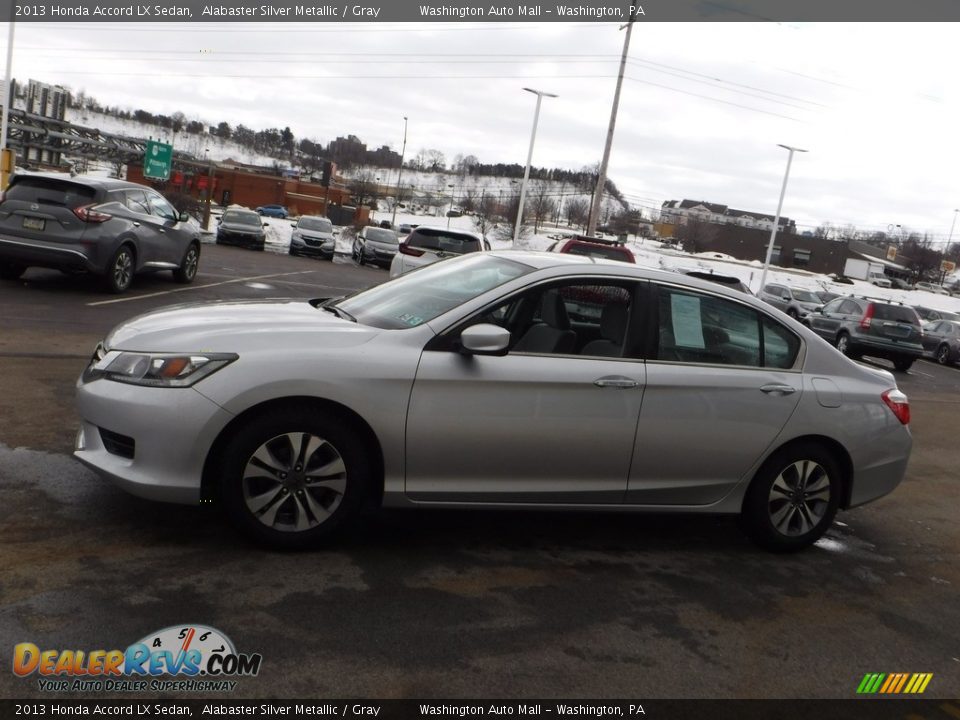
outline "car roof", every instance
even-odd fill
[[[154,189],[149,186],[118,179],[87,175],[73,175],[62,173],[38,172],[17,172],[13,179],[22,177],[43,178],[100,188],[108,191],[118,189],[141,189],[145,188]]]

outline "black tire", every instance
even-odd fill
[[[948,344],[944,343],[939,346],[935,356],[938,363],[942,365],[948,365],[952,364],[951,350]]]
[[[4,263],[0,265],[0,279],[7,280],[18,280],[23,275],[27,268],[25,266],[14,263]]]
[[[219,482],[220,496],[229,519],[243,534],[260,544],[283,550],[296,550],[314,547],[331,537],[357,516],[372,481],[372,467],[368,459],[369,452],[352,424],[337,416],[325,415],[308,406],[294,405],[272,409],[252,419],[235,432],[221,455]],[[341,471],[311,478],[307,471],[311,468]],[[324,442],[303,445],[305,435]],[[269,466],[261,461],[251,462],[256,454],[269,460]],[[295,457],[297,437],[303,450]]]
[[[849,334],[845,332],[841,332],[837,337],[836,344],[837,349],[844,355],[853,359],[859,359],[861,355],[853,351],[850,346],[850,338]]]
[[[200,248],[198,243],[191,243],[188,247],[180,266],[180,267],[173,271],[174,278],[178,283],[187,284],[192,283],[196,276],[198,270],[200,255]]]
[[[912,366],[916,358],[910,357],[901,357],[893,360],[894,367],[899,371],[904,372],[908,371]]]
[[[134,252],[130,245],[124,244],[117,249],[107,266],[104,282],[108,291],[116,294],[120,294],[127,291],[132,283],[135,267],[135,257]]]
[[[765,462],[752,481],[744,500],[741,517],[745,532],[760,546],[775,552],[794,552],[809,546],[822,536],[832,523],[838,509],[842,486],[839,465],[833,455],[821,446],[811,442],[801,442],[778,450]]]

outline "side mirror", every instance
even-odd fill
[[[265,227],[269,226],[269,223],[263,222],[262,225],[262,227]]]
[[[510,343],[511,335],[507,329],[493,324],[484,323],[471,326],[462,331],[460,338],[460,343],[466,354],[502,356],[506,354]]]
[[[290,222],[291,226],[295,228],[297,227],[297,223],[295,222]]]
[[[179,222],[185,222],[189,221],[191,216],[186,212],[180,212],[178,218]]]

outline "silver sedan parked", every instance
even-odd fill
[[[838,509],[860,505],[891,492],[902,481],[910,452],[909,404],[890,373],[857,365],[804,327],[755,298],[695,278],[575,255],[494,252],[465,254],[342,299],[215,303],[162,309],[121,324],[107,336],[77,384],[81,424],[75,456],[133,494],[156,500],[190,503],[216,499],[241,531],[267,545],[288,548],[317,544],[350,522],[365,503],[397,507],[507,507],[738,514],[757,543],[784,552],[808,546],[825,532]]]

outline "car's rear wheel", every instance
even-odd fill
[[[195,243],[191,243],[186,252],[179,268],[173,271],[174,278],[177,282],[185,284],[192,283],[196,276],[198,270],[200,255],[200,247]]]
[[[7,280],[16,280],[20,278],[26,270],[26,266],[14,263],[4,263],[0,265],[0,279]]]
[[[764,548],[778,552],[791,552],[805,548],[819,539],[831,524],[838,508],[842,484],[839,467],[832,454],[817,444],[804,442],[789,446],[778,451],[761,467],[751,484],[744,501],[742,512],[742,521],[749,536]]]
[[[862,354],[854,351],[851,346],[849,335],[845,332],[841,332],[838,336],[836,342],[836,346],[839,351],[846,356],[852,359],[859,360],[862,356]]]
[[[951,354],[949,345],[945,343],[939,346],[937,350],[936,357],[937,362],[942,365],[948,365],[951,361]]]
[[[915,359],[912,357],[901,357],[893,360],[894,367],[899,371],[905,372],[909,370],[912,366]]]
[[[350,424],[337,417],[325,416],[309,408],[295,406],[272,410],[252,420],[235,433],[223,452],[220,479],[220,492],[228,515],[236,527],[255,541],[279,549],[302,549],[314,546],[331,536],[356,516],[371,480],[372,470],[362,443]]]
[[[109,291],[117,294],[125,292],[131,285],[134,273],[135,263],[135,257],[133,251],[129,245],[122,245],[114,254],[107,267],[107,271],[104,277],[105,285]]]

